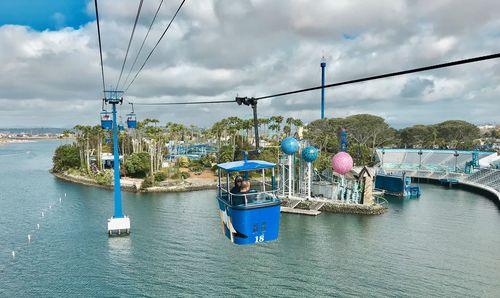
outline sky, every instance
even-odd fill
[[[219,100],[231,100],[238,96],[260,96],[321,85],[321,57],[326,59],[326,84],[500,52],[500,1],[486,0],[457,1],[391,0],[368,1],[354,0],[187,0],[172,26],[124,97],[131,102],[161,102]],[[72,127],[78,124],[96,125],[101,107],[102,89],[94,5],[93,1],[83,0],[1,0],[0,8],[0,127]],[[388,123],[397,128],[418,124],[430,124],[452,119],[460,119],[475,123],[500,123],[500,59],[329,89],[325,91],[326,118],[343,117],[355,114],[368,113],[384,117]],[[116,86],[140,0],[98,0],[103,47],[105,80],[108,89]],[[157,118],[163,123],[171,121],[206,127],[224,117],[233,116],[251,118],[251,108],[230,103],[226,105],[184,106],[135,106],[138,119]],[[320,91],[259,101],[259,117],[277,115],[300,118],[307,123],[320,117]],[[128,57],[122,80],[126,78],[158,5],[161,0],[145,0]],[[165,0],[132,74],[133,76],[166,27],[181,0]],[[123,116],[131,110],[126,104],[119,108]]]

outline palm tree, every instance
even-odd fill
[[[269,118],[260,118],[258,119],[259,127],[263,127],[261,131],[259,132],[261,132],[263,136],[267,136],[267,132],[268,126],[270,123],[271,122]]]
[[[224,130],[224,125],[222,121],[217,121],[219,122],[214,123],[212,127],[210,129],[210,134],[212,134],[216,139],[217,148],[218,152],[220,152],[221,146],[221,140]]]
[[[90,171],[90,157],[91,151],[90,142],[90,138],[92,134],[92,127],[88,126],[76,125],[74,128],[77,138],[77,144],[80,150],[81,166],[88,174]]]
[[[278,139],[280,138],[279,132],[281,131],[281,125],[284,119],[284,117],[280,116],[272,116],[270,119],[273,124],[269,126],[275,133],[276,134]]]
[[[95,141],[96,151],[96,162],[99,170],[103,171],[102,164],[101,156],[102,154],[102,141],[104,136],[104,132],[105,132],[101,127],[100,125],[95,125],[97,126],[92,127],[92,133],[94,137]]]
[[[250,120],[244,120],[241,122],[241,126],[245,131],[245,143],[249,144],[249,136],[250,132],[253,127],[254,123],[253,124],[253,119],[248,119]]]

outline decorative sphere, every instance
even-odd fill
[[[353,160],[351,156],[348,153],[344,152],[340,152],[333,156],[331,161],[332,169],[336,172],[342,175],[344,175],[350,171],[353,167]]]
[[[292,137],[288,137],[284,139],[281,144],[281,149],[284,153],[288,155],[292,155],[296,153],[299,147],[299,145],[296,139]]]
[[[318,156],[318,149],[312,146],[307,146],[309,147],[304,148],[301,153],[302,159],[307,162],[312,162],[316,160]]]

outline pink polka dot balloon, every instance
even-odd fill
[[[334,171],[342,175],[344,175],[349,172],[350,172],[353,167],[353,160],[351,156],[348,153],[344,152],[340,152],[338,153],[332,157],[331,164]]]

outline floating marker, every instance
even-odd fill
[[[41,215],[43,218],[44,216],[44,212],[42,210]]]
[[[41,229],[40,228],[40,224],[37,224],[37,230]]]
[[[51,207],[53,206],[49,205],[49,209],[51,209]]]
[[[62,202],[62,198],[60,196],[59,201],[60,202]]]
[[[15,251],[12,251],[12,257],[14,260],[15,256]]]
[[[28,234],[28,241],[30,244],[31,240],[31,236],[32,235]]]
[[[66,197],[66,193],[64,193],[64,197]]]

